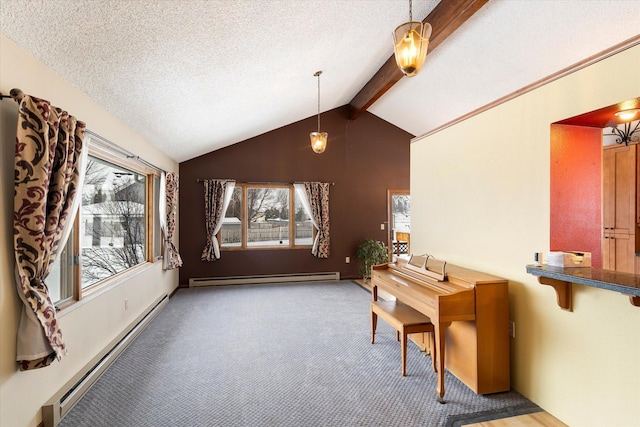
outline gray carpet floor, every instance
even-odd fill
[[[401,377],[399,344],[395,339],[395,331],[380,320],[374,346],[370,342],[369,293],[352,281],[317,282],[180,289],[164,309],[122,354],[64,418],[60,426],[158,427],[169,426],[430,426],[463,425],[461,420],[479,415],[497,418],[500,413],[533,412],[540,409],[514,391],[482,396],[474,393],[450,373],[446,372],[446,405],[436,401],[436,375],[431,369],[431,361],[413,345],[409,346],[406,377]]]

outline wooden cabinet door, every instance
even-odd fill
[[[615,223],[615,163],[616,157],[614,149],[605,149],[603,152],[603,157],[602,161],[603,167],[602,186],[602,204],[603,226],[604,232],[605,234],[613,230]],[[603,239],[603,244],[606,246]]]
[[[638,205],[637,192],[638,185],[637,174],[639,166],[637,155],[637,144],[628,146],[622,146],[606,147],[603,151],[603,196],[602,200],[603,228],[603,268],[617,271],[634,273],[636,269],[637,228],[637,209]]]
[[[636,154],[636,145],[618,146],[603,149],[603,227],[605,232],[629,234],[635,233],[636,223],[636,208],[637,204],[636,195],[636,171],[637,167]]]
[[[620,272],[635,273],[635,265],[636,261],[635,252],[635,235],[625,234],[607,234],[603,235],[603,268]]]
[[[640,227],[640,156],[638,156],[637,151],[637,147],[636,150],[636,158],[637,162],[636,179],[636,222],[638,227]]]
[[[614,241],[616,249],[616,271],[631,273],[635,273],[635,235],[616,235]]]
[[[609,270],[615,270],[615,248],[612,248],[611,239],[612,235],[605,230],[603,234],[602,245],[602,264],[603,262],[602,268]]]

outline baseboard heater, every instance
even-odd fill
[[[340,272],[322,272],[320,273],[308,273],[286,274],[266,275],[244,276],[217,277],[201,278],[189,278],[189,287],[210,286],[249,284],[258,284],[307,281],[323,281],[340,280]]]
[[[130,326],[117,337],[97,356],[90,362],[51,399],[42,407],[42,427],[56,427],[62,419],[116,359],[138,335],[159,313],[167,304],[169,300],[168,295],[164,295],[153,303],[148,309],[132,322]]]

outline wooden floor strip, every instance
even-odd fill
[[[465,427],[568,427],[567,425],[546,412],[538,412],[535,413],[500,419],[496,420],[477,423],[465,425]]]

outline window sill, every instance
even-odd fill
[[[241,246],[235,247],[223,247],[220,249],[222,253],[223,252],[243,251],[264,250],[312,250],[312,245],[305,246],[297,245],[295,246],[253,246],[239,247]]]
[[[157,263],[163,260],[159,259],[152,262],[146,262],[126,270],[101,281],[82,290],[80,299],[65,304],[64,303],[56,315],[60,318],[116,287],[138,275],[152,268]]]

